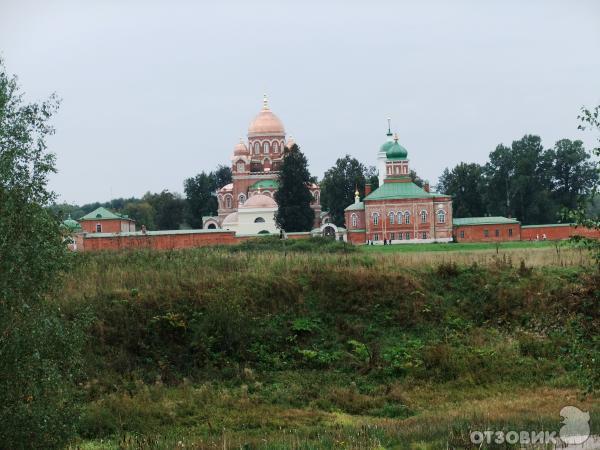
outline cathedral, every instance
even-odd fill
[[[283,123],[271,110],[265,95],[262,109],[250,124],[245,142],[243,138],[234,147],[231,158],[232,182],[219,189],[217,193],[218,205],[218,215],[203,217],[203,229],[223,229],[235,231],[239,234],[261,234],[278,232],[274,219],[277,209],[274,195],[278,187],[278,174],[283,161],[284,149],[294,144],[294,140],[286,135]],[[320,187],[312,182],[309,188],[313,196],[311,206],[315,214],[314,227],[318,228],[326,218],[321,214],[320,197]]]
[[[410,176],[408,152],[400,143],[397,135],[393,136],[388,125],[387,141],[381,146],[377,156],[379,172],[379,187],[372,193],[370,185],[366,186],[364,200],[360,200],[358,190],[355,194],[355,202],[345,209],[345,219],[347,230],[347,238],[351,243],[386,244],[441,242],[452,242],[452,200],[450,196],[430,191],[428,182],[422,187],[415,185]]]

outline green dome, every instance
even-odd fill
[[[390,143],[391,144],[388,148],[386,152],[386,157],[389,159],[406,159],[408,153],[406,149],[398,143],[397,138],[395,141]]]
[[[383,152],[387,153],[387,152],[391,147],[393,145],[393,141],[387,141],[380,147],[380,151]]]
[[[62,225],[70,231],[74,231],[82,229],[81,228],[80,224],[75,220],[70,217],[70,214],[67,219],[62,222]]]

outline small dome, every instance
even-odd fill
[[[265,95],[263,102],[264,102],[262,111],[256,116],[249,126],[248,133],[249,136],[262,135],[285,135],[285,132],[283,124],[279,118],[270,110],[267,100]]]
[[[223,193],[228,192],[233,190],[233,183],[230,183],[226,185],[219,189],[219,192]]]
[[[262,194],[255,194],[248,199],[240,208],[277,208],[277,204],[274,199],[266,195]]]
[[[222,223],[222,227],[234,225],[237,225],[238,221],[238,213],[236,212],[232,212],[234,213],[231,213],[225,217]]]
[[[70,215],[69,214],[68,218],[63,221],[62,224],[65,228],[72,232],[76,231],[81,230],[81,228],[80,224],[76,220],[72,219]]]
[[[387,148],[386,155],[387,159],[406,159],[408,153],[406,149],[398,143],[398,137],[397,134],[394,138],[394,142]]]
[[[249,151],[242,138],[241,138],[239,143],[235,145],[234,150],[234,154],[235,156],[239,156],[248,155]]]

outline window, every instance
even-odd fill
[[[254,152],[257,156],[260,152],[259,142],[255,142],[254,147]]]
[[[463,238],[465,237],[465,233],[464,231],[460,231],[460,237]]]
[[[489,230],[485,229],[484,230],[484,237],[489,237]]]
[[[276,142],[274,142],[273,145],[273,151],[274,153],[278,153],[279,149],[278,147],[278,143]]]
[[[379,213],[374,213],[373,216],[373,223],[374,225],[378,225],[379,221]]]
[[[427,212],[424,210],[422,210],[420,214],[421,216],[421,221],[422,223],[426,223],[427,221]]]
[[[357,216],[356,214],[352,214],[351,219],[353,228],[357,228],[358,223]]]
[[[427,234],[426,232],[422,232],[422,239],[427,239]]]
[[[265,219],[261,217],[257,217],[256,219],[255,217],[254,223],[265,223]]]
[[[102,225],[99,223],[97,223],[96,226],[96,232],[101,233],[102,231]]]
[[[226,208],[228,209],[232,208],[232,200],[231,196],[227,196],[226,199]]]
[[[410,224],[410,212],[408,211],[407,210],[404,214],[405,220],[405,224]]]
[[[513,236],[513,232],[512,228],[510,229],[508,229],[508,236],[511,237]]]
[[[410,232],[406,232],[405,234],[405,238],[406,240],[410,240]]]
[[[315,191],[313,197],[314,197],[314,201],[317,203],[319,202],[319,198],[320,196],[319,191]]]
[[[440,209],[437,213],[437,215],[438,223],[442,224],[446,222],[446,215],[445,211],[441,210]]]
[[[244,194],[240,194],[238,198],[238,201],[240,205],[243,205],[245,203],[246,199],[245,195]]]
[[[402,224],[403,218],[402,212],[398,212],[398,224]]]
[[[399,240],[402,240],[403,238],[403,233],[401,232],[399,232],[398,237]]]
[[[495,236],[498,237],[500,236],[500,232],[499,229],[496,229],[495,232]]]
[[[269,152],[269,142],[265,142],[264,145],[264,154],[268,154]]]
[[[374,235],[374,241],[379,241],[379,235],[380,234],[376,233]]]
[[[390,240],[395,240],[395,234],[393,231],[390,235]]]
[[[389,214],[389,218],[390,224],[394,224],[395,213],[394,212],[390,212]]]
[[[243,166],[245,166],[243,162],[238,162],[237,165],[237,171],[239,172],[243,172],[245,167]]]

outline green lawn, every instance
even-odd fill
[[[502,249],[541,248],[545,248],[554,246],[556,242],[552,241],[516,241],[514,242],[490,243],[436,243],[414,244],[378,245],[360,246],[361,250],[368,252],[408,252],[457,251],[490,250],[494,250],[498,247]]]

